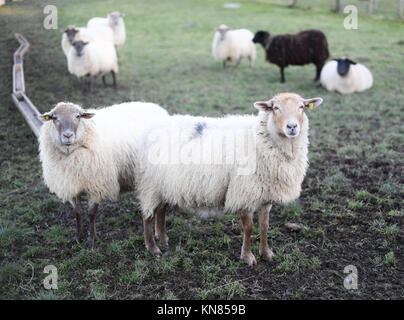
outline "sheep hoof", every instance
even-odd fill
[[[257,263],[255,256],[250,252],[248,253],[246,253],[242,254],[240,258],[246,263],[250,266],[256,265]]]
[[[94,240],[90,237],[87,238],[87,243],[88,249],[93,249],[94,247]]]
[[[162,255],[162,253],[160,249],[156,246],[155,246],[151,248],[148,248],[149,253],[154,256],[157,257],[161,257]]]
[[[267,249],[259,252],[262,259],[266,261],[272,261],[274,256],[273,252],[268,248]]]
[[[168,245],[169,237],[166,235],[159,235],[157,236],[156,234],[156,240],[160,242],[159,243],[163,245],[164,246],[168,247]]]

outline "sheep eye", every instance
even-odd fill
[[[273,110],[277,111],[275,110],[279,110],[279,108],[275,106],[274,105]]]
[[[304,109],[306,107],[304,105],[300,105],[299,107],[300,109]]]

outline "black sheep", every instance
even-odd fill
[[[272,35],[266,31],[257,31],[253,39],[253,43],[260,43],[266,52],[266,60],[270,63],[274,63],[280,67],[281,75],[281,83],[285,82],[284,68],[290,65],[302,65],[310,63],[314,63],[316,66],[316,74],[315,81],[318,81],[320,76],[321,70],[329,56],[328,45],[325,35],[321,30],[307,30],[294,34]]]

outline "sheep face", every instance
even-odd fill
[[[337,66],[337,71],[339,75],[343,77],[347,75],[349,71],[350,67],[351,64],[355,65],[357,63],[347,58],[341,58],[339,59],[332,59],[336,61],[337,61],[338,65]]]
[[[49,112],[41,115],[41,119],[45,122],[52,121],[51,135],[54,142],[60,149],[64,151],[67,149],[67,153],[71,152],[75,149],[82,138],[83,133],[83,129],[80,125],[81,119],[90,119],[96,114],[87,112],[82,109],[78,106],[71,103],[65,103],[61,102],[56,105],[56,107]]]
[[[67,28],[62,31],[65,33],[66,33],[69,43],[72,44],[74,41],[76,34],[80,31],[73,26],[68,26]]]
[[[124,14],[119,12],[113,12],[108,14],[109,23],[111,27],[117,26],[120,22]]]
[[[287,93],[282,93],[275,96],[270,101],[263,101],[255,102],[254,105],[259,111],[270,113],[270,119],[268,122],[267,127],[269,132],[276,131],[281,136],[288,138],[295,138],[299,136],[304,121],[307,121],[305,111],[307,108],[311,109],[316,107],[322,103],[323,99],[321,98],[304,99],[297,94]]]
[[[217,29],[216,27],[216,31],[219,35],[219,40],[222,41],[225,39],[226,35],[226,33],[230,30],[232,29],[225,25],[220,25]]]
[[[265,47],[269,40],[270,35],[269,32],[265,31],[257,31],[252,41],[255,43],[260,43],[261,45]]]
[[[78,56],[82,56],[84,51],[85,46],[89,43],[87,42],[85,42],[81,40],[79,41],[74,41],[72,44],[75,49],[77,57]]]

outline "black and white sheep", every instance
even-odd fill
[[[260,43],[263,47],[266,53],[266,60],[270,63],[274,63],[280,67],[281,77],[281,83],[285,82],[284,68],[290,65],[303,65],[311,63],[314,63],[316,67],[316,74],[315,81],[319,81],[321,70],[329,56],[328,45],[326,37],[322,31],[313,29],[302,31],[296,34],[290,34],[272,35],[266,31],[257,31],[253,39],[253,43]]]
[[[368,68],[361,64],[355,62],[347,58],[343,57],[338,59],[334,59],[325,65],[321,73],[320,81],[323,87],[330,91],[336,91],[342,94],[349,94],[355,92],[360,92],[371,88],[373,84],[373,77]]]

